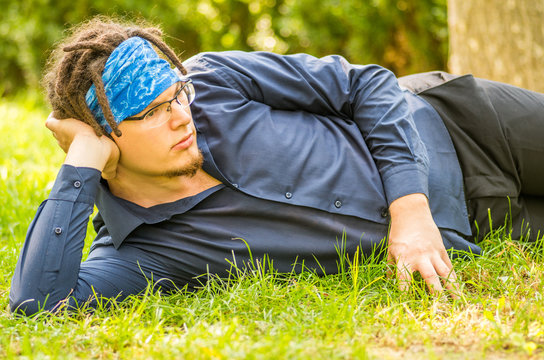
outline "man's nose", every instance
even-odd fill
[[[171,117],[169,121],[170,126],[175,129],[180,126],[186,126],[191,122],[192,118],[191,112],[189,106],[185,107],[182,106],[175,101],[172,104],[171,112]]]

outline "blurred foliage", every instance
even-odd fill
[[[377,63],[391,69],[399,76],[415,72],[445,68],[447,53],[447,33],[446,0],[198,0],[0,0],[0,94],[9,95],[21,90],[38,87],[43,66],[52,47],[62,36],[63,30],[97,14],[116,15],[128,18],[143,18],[160,25],[168,36],[167,42],[185,58],[202,51],[213,51],[233,49],[246,50],[266,50],[282,53],[304,52],[319,56],[336,53],[355,63]]]

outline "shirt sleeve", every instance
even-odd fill
[[[352,65],[340,56],[330,56],[319,59],[305,54],[283,56],[264,52],[249,53],[239,52],[225,52],[223,53],[206,53],[189,60],[187,64],[211,68],[218,73],[234,88],[250,100],[264,103],[275,109],[311,112],[326,116],[334,115],[356,123],[362,134],[380,173],[388,203],[402,196],[414,193],[422,193],[428,196],[428,155],[416,128],[408,105],[393,73],[377,65]]]
[[[82,251],[88,223],[93,207],[99,184],[100,174],[99,170],[88,168],[78,168],[63,164],[48,199],[40,205],[34,218],[29,227],[23,247],[13,276],[10,295],[10,307],[12,311],[29,315],[42,310],[54,310],[61,301],[70,297],[70,303],[82,303],[91,298],[95,293],[99,295],[103,294],[102,285],[106,284],[106,296],[117,296],[120,288],[108,285],[118,283],[116,279],[127,274],[118,274],[114,271],[96,273],[81,271]],[[96,260],[92,263],[99,268],[104,266]],[[140,289],[124,289],[128,292],[136,292]],[[145,280],[138,285],[145,287]],[[119,290],[114,295],[113,290]],[[130,281],[125,283],[133,285]]]

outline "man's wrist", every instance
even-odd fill
[[[77,135],[72,142],[65,158],[64,164],[76,167],[82,167],[93,168],[102,172],[109,157],[107,150],[98,137],[94,138],[92,136],[84,135]]]
[[[404,217],[402,218],[417,216],[421,216],[430,215],[430,209],[428,200],[425,194],[419,193],[414,193],[401,197],[397,199],[392,202],[389,208],[390,213],[393,221],[397,218]]]

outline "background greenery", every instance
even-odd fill
[[[247,50],[269,50],[281,53],[307,52],[319,57],[333,53],[342,54],[355,63],[377,63],[394,71],[397,75],[444,68],[447,57],[447,33],[446,0],[218,0],[0,0],[0,94],[12,94],[20,90],[38,87],[42,67],[53,44],[61,38],[64,29],[97,14],[120,15],[131,18],[142,17],[160,25],[169,36],[168,43],[185,57],[201,52],[232,49]]]

